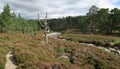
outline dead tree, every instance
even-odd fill
[[[42,21],[39,20],[39,13],[38,15],[38,19],[40,24],[44,29],[44,33],[46,41],[47,44],[48,42],[48,38],[47,34],[49,33],[50,29],[47,22],[47,12],[45,17],[46,18]]]

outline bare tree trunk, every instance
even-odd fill
[[[46,43],[48,43],[48,37],[46,33],[45,35]]]
[[[44,20],[44,24],[42,24],[39,20],[39,24],[40,23],[43,28],[44,26],[44,32],[46,43],[48,43],[48,36],[47,35],[50,29],[47,23],[47,12]],[[38,20],[39,18],[39,13],[38,15]]]

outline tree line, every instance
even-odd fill
[[[120,9],[116,8],[110,10],[107,8],[99,8],[95,6],[92,6],[89,10],[89,12],[85,15],[77,16],[73,16],[75,17],[70,16],[62,18],[51,19],[47,20],[48,24],[51,29],[51,30],[56,31],[64,31],[68,29],[77,29],[80,31],[78,32],[85,33],[102,34],[119,34],[120,32]],[[35,20],[27,20],[22,17],[20,13],[18,14],[20,15],[16,15],[14,12],[12,13],[11,14],[10,7],[8,4],[4,6],[3,11],[0,15],[0,32],[14,32],[18,31],[16,32],[27,33],[32,33],[38,31],[42,30],[41,29],[41,26],[37,19]]]
[[[7,4],[6,6],[5,4],[3,11],[0,15],[0,32],[7,33],[14,32],[29,33],[30,33],[40,30],[39,25],[37,21],[38,20],[27,20],[22,17],[20,13],[17,15],[13,12],[14,13],[11,13],[10,8],[11,7]]]
[[[64,18],[52,19],[48,21],[50,26],[52,30],[59,31],[63,31],[69,29],[77,29],[82,33],[88,33],[99,34],[97,33],[102,34],[119,34],[120,32],[120,9],[116,8],[110,10],[107,8],[99,8],[95,6],[92,6],[89,10],[89,11],[86,15],[82,16],[77,16],[73,17],[69,16]]]

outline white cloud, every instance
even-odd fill
[[[0,11],[1,13],[4,5],[4,4],[8,4],[6,3],[10,4],[11,8],[12,11],[18,14],[19,13],[21,13],[23,17],[24,16],[26,18],[35,18],[33,19],[37,18],[37,13],[40,13],[41,18],[44,18],[45,12],[48,12],[49,15],[47,16],[50,18],[55,18],[69,16],[83,15],[83,14],[87,13],[89,8],[93,5],[95,5],[101,8],[109,8],[111,9],[115,7],[120,7],[114,3],[118,3],[120,1],[118,0],[1,0],[0,5]]]
[[[111,0],[100,0],[98,4],[98,7],[103,8],[110,8],[111,9],[115,7],[116,6],[112,5],[113,4],[109,1]]]
[[[120,1],[120,0],[108,0],[112,2],[110,3],[116,3]]]

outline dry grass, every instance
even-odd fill
[[[8,51],[9,46],[10,46],[14,45],[15,47],[14,57],[17,63],[18,67],[17,69],[38,69],[48,69],[52,68],[61,69],[111,69],[119,69],[120,67],[120,57],[113,55],[102,50],[100,50],[94,47],[90,47],[80,44],[77,42],[64,41],[60,39],[52,38],[49,39],[49,43],[47,45],[44,41],[44,36],[43,38],[42,34],[38,33],[36,35],[26,34],[12,33],[14,34],[1,34],[0,38],[1,45],[3,45],[5,46],[1,48],[3,49],[4,48],[7,53]],[[68,56],[69,57],[69,61],[68,59],[59,59],[60,56],[63,55],[63,54]],[[63,50],[61,52],[60,49],[61,49]],[[61,48],[65,48],[63,49]],[[2,51],[1,49],[0,51]],[[5,62],[4,60],[3,62]]]

